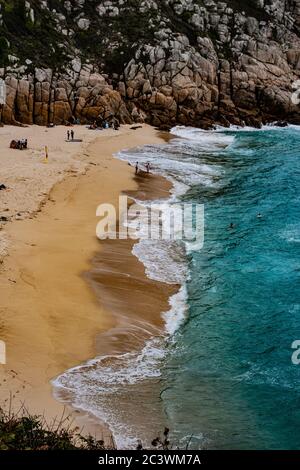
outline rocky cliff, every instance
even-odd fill
[[[47,0],[0,0],[0,76],[6,83],[6,102],[2,110],[2,122],[46,125],[51,122],[60,124],[78,117],[83,123],[114,115],[123,123],[146,121],[157,126],[180,124],[207,127],[213,123],[258,125],[275,120],[285,120],[300,124],[300,106],[292,103],[293,83],[300,77],[300,0],[229,0],[220,2],[215,0],[69,0],[65,1]]]

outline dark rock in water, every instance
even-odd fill
[[[284,121],[277,121],[279,122],[275,122],[273,125],[277,127],[283,128],[288,127],[288,122]]]
[[[0,111],[0,122],[17,125],[32,124],[45,125],[72,122],[90,124],[116,117],[120,124],[149,123],[161,129],[170,128],[177,124],[203,127],[209,130],[215,123],[226,126],[243,124],[258,127],[267,122],[300,122],[299,90],[300,36],[300,0],[281,2],[277,0],[249,2],[206,0],[168,0],[156,1],[122,0],[111,2],[71,2],[55,2],[55,10],[51,2],[28,0],[25,5],[26,13],[20,14],[20,2],[10,2],[10,8],[1,9],[0,39],[9,36],[9,48],[3,40],[0,62],[0,77],[6,81],[6,102]]]

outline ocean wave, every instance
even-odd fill
[[[149,145],[133,150],[126,150],[118,153],[117,157],[122,160],[134,166],[137,161],[141,169],[146,168],[146,163],[149,162],[151,166],[151,172],[163,176],[173,184],[172,196],[179,197],[187,193],[190,188],[195,185],[200,185],[207,187],[218,188],[223,174],[223,169],[215,160],[212,165],[204,158],[208,155],[210,155],[215,151],[220,152],[220,149],[226,149],[234,140],[234,136],[223,136],[213,133],[210,141],[205,146],[202,139],[202,146],[196,139],[192,140],[180,138],[171,140],[169,144],[161,145]],[[212,145],[216,140],[223,141],[222,145]]]
[[[179,330],[180,327],[184,322],[186,318],[188,308],[187,303],[187,298],[188,296],[186,284],[183,284],[181,288],[178,293],[171,297],[170,302],[171,307],[169,311],[163,315],[165,322],[166,326],[166,330],[169,336],[173,338],[175,333]]]
[[[111,406],[112,396],[118,396],[124,387],[129,387],[148,380],[161,378],[161,371],[168,352],[168,339],[171,339],[185,319],[187,294],[186,287],[182,286],[179,292],[170,298],[170,310],[162,314],[166,324],[166,334],[160,337],[154,337],[148,340],[142,350],[118,355],[110,355],[98,357],[67,371],[52,381],[56,398],[64,402],[71,403],[74,408],[87,412],[108,424],[119,449],[136,448],[137,438],[135,431],[116,408]]]
[[[159,282],[163,282],[169,284],[182,284],[186,280],[188,273],[188,269],[185,256],[184,258],[184,248],[176,243],[162,242],[164,241],[158,242],[150,240],[142,240],[134,246],[133,253],[145,266],[147,276],[151,279]]]
[[[226,133],[227,132],[258,132],[273,131],[278,131],[282,132],[282,131],[291,129],[294,130],[300,130],[300,125],[287,124],[285,127],[281,127],[277,125],[275,124],[277,123],[268,123],[270,124],[263,125],[259,128],[257,128],[249,126],[242,126],[232,125],[229,127],[216,126],[215,129],[216,132]]]
[[[234,136],[228,135],[225,133],[217,132],[214,130],[204,130],[191,127],[177,126],[171,129],[172,134],[178,137],[197,142],[198,146],[197,145],[198,151],[204,150],[208,150],[210,152],[216,151],[220,151],[221,148],[225,148],[229,146],[234,142],[235,138]]]

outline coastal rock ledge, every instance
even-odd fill
[[[227,126],[231,124],[258,126],[266,122],[285,121],[300,124],[300,107],[294,98],[300,76],[300,0],[252,0],[244,1],[182,0],[144,1],[128,0],[92,1],[78,0],[61,2],[53,1],[25,1],[2,1],[0,13],[0,77],[6,82],[6,101],[1,110],[1,122],[5,124],[61,124],[77,119],[84,123],[107,119],[113,115],[122,123],[146,122],[159,127],[168,127],[178,124],[209,128],[215,123]]]

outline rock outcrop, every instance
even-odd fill
[[[209,127],[213,124],[245,124],[257,126],[265,122],[284,120],[300,124],[300,108],[293,96],[293,85],[300,77],[300,0],[255,0],[241,1],[185,0],[139,1],[131,0],[91,1],[79,0],[60,2],[18,0],[19,20],[15,26],[11,21],[11,10],[2,5],[0,20],[0,57],[3,61],[0,76],[6,83],[6,100],[1,117],[3,122],[46,125],[52,122],[60,124],[77,118],[84,123],[116,116],[121,123],[148,122],[157,126],[168,126],[179,124]],[[45,19],[52,34],[48,39],[48,50],[41,55],[32,51],[32,41],[39,47],[38,35]],[[24,19],[22,45],[17,37],[22,14]]]

